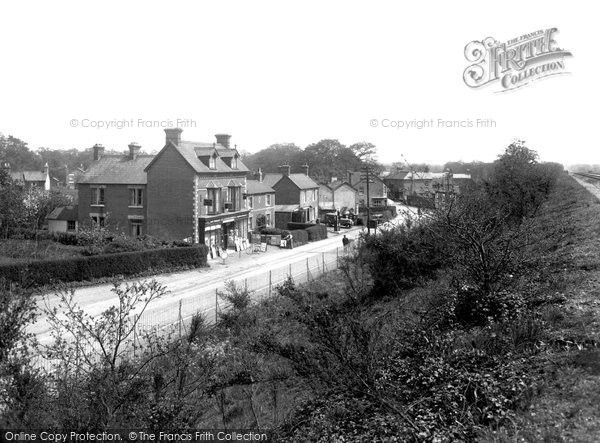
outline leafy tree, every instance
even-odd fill
[[[24,191],[23,187],[12,179],[4,169],[0,168],[0,231],[3,237],[7,237],[11,228],[22,226],[24,208],[23,203],[24,195]]]
[[[0,133],[0,161],[10,163],[13,170],[41,170],[43,166],[43,161],[41,157],[29,149],[27,143],[15,137],[11,136],[6,137]]]

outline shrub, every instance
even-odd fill
[[[69,259],[37,261],[26,263],[0,265],[0,278],[4,277],[9,282],[21,283],[30,286],[37,286],[59,282],[81,281],[120,275],[128,276],[151,270],[168,270],[181,267],[199,267],[206,266],[207,248],[204,244],[187,248],[169,248],[83,257]]]
[[[289,232],[292,236],[294,243],[295,246],[299,246],[308,243],[309,239],[307,230],[293,230]]]
[[[52,237],[53,241],[66,245],[74,246],[78,245],[78,237],[76,233],[68,232],[53,232]]]
[[[325,225],[314,225],[304,230],[307,232],[309,241],[315,241],[322,240],[327,238],[327,229]]]

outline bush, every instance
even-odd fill
[[[292,236],[293,240],[295,246],[299,246],[308,243],[309,239],[307,230],[293,230],[289,232]]]
[[[82,281],[119,275],[129,276],[150,270],[169,270],[181,267],[199,267],[206,266],[207,248],[204,244],[187,248],[170,248],[102,255],[98,255],[69,259],[37,261],[26,263],[0,265],[0,278],[4,277],[9,282],[14,282],[29,286],[38,286],[60,282]]]
[[[52,240],[58,243],[65,244],[63,245],[78,246],[78,237],[76,233],[68,232],[52,232]]]
[[[325,225],[314,225],[304,230],[307,232],[309,241],[317,241],[322,240],[327,238],[327,229]]]

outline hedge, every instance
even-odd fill
[[[308,223],[292,222],[288,222],[287,226],[289,231],[290,230],[295,230],[306,229],[317,225],[313,223]]]
[[[289,235],[289,231],[277,228],[269,227],[261,227],[258,232],[262,235],[280,235],[283,237],[287,237],[285,236]]]
[[[294,246],[299,246],[308,243],[309,239],[309,235],[307,231],[305,230],[293,230],[289,232],[292,236],[294,244]]]
[[[314,225],[304,230],[307,232],[309,241],[315,241],[322,240],[327,238],[327,229],[325,225]]]
[[[199,267],[206,266],[208,248],[204,245],[184,248],[170,248],[110,254],[62,259],[33,261],[28,263],[8,264],[0,265],[0,279],[4,278],[9,282],[15,282],[27,286],[38,286],[61,282],[83,281],[119,275],[129,276],[150,270],[166,271],[181,267]]]

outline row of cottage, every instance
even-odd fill
[[[292,173],[289,165],[281,167],[279,173],[252,174],[242,161],[236,147],[231,145],[231,135],[218,133],[214,143],[183,141],[180,128],[165,129],[166,138],[164,146],[157,155],[140,154],[141,147],[135,143],[130,144],[128,155],[107,155],[101,145],[93,146],[93,162],[87,171],[77,180],[78,206],[58,208],[48,217],[49,229],[61,231],[71,231],[90,220],[100,224],[110,223],[111,227],[132,236],[148,235],[165,239],[183,239],[196,243],[233,247],[237,238],[247,238],[248,233],[260,226],[287,228],[288,222],[317,222],[319,213],[337,211],[358,214],[359,206],[366,205],[367,189],[366,176],[360,172],[349,172],[347,177],[327,184],[318,184],[310,178],[308,166],[304,164],[302,173]],[[382,178],[371,176],[369,180],[369,202],[372,207],[387,206],[390,190]],[[406,183],[414,183],[414,177]]]

